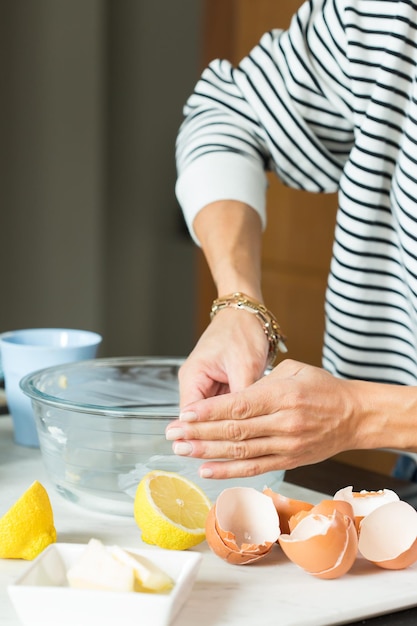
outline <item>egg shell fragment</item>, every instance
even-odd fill
[[[289,522],[290,518],[300,512],[312,510],[313,504],[308,502],[289,498],[279,493],[275,492],[270,488],[264,488],[263,493],[271,498],[278,513],[280,524],[281,533],[288,534],[290,531]]]
[[[271,498],[251,487],[232,487],[221,492],[206,519],[206,541],[213,552],[226,561],[233,564],[247,564],[260,559],[268,554],[278,539],[280,532],[279,520],[277,512]]]
[[[358,549],[358,538],[355,525],[351,518],[334,509],[331,515],[324,515],[320,513],[309,513],[298,523],[290,535],[281,534],[279,538],[279,544],[289,559],[306,571],[319,578],[331,579],[340,577],[350,570],[356,558]]]
[[[417,561],[417,511],[405,501],[394,501],[380,506],[363,518],[360,526],[359,543],[359,550],[363,557],[381,568],[390,569],[404,569]]]
[[[355,519],[352,505],[348,502],[340,500],[325,499],[316,505],[315,505],[308,511],[300,511],[289,519],[289,524],[290,532],[292,532],[296,526],[306,515],[313,514],[332,515],[335,509],[337,510],[342,514],[351,518],[353,523]]]
[[[352,486],[348,486],[336,492],[334,496],[334,500],[342,500],[348,502],[352,505],[355,517],[355,522],[358,533],[359,531],[361,522],[366,515],[380,506],[390,502],[399,501],[400,499],[398,495],[393,491],[388,489],[383,489],[376,491],[372,491],[362,490],[358,492],[354,492]]]

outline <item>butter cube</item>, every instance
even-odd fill
[[[135,582],[135,577],[133,569],[130,565],[115,559],[112,555],[98,539],[91,539],[78,561],[67,572],[67,579],[71,587],[83,589],[125,592],[129,592],[134,590]]]

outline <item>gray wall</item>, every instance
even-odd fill
[[[184,228],[174,194],[175,175],[174,144],[183,104],[198,75],[201,1],[195,0],[0,0],[0,331],[29,326],[63,326],[88,328],[104,333],[103,355],[187,354],[194,342],[194,248]]]

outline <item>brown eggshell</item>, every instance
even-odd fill
[[[375,491],[362,490],[358,492],[353,491],[352,485],[339,490],[334,494],[333,499],[338,500],[343,500],[351,503],[353,507],[355,515],[364,516],[380,506],[389,502],[399,501],[399,496],[394,491],[387,489],[382,489]]]
[[[290,517],[288,521],[289,534],[290,533],[292,533],[297,524],[308,515],[310,514],[310,511],[308,511],[302,510]]]
[[[379,507],[364,517],[361,524],[361,529],[359,537],[359,550],[363,557],[382,568],[389,569],[404,569],[417,561],[417,511],[408,503],[401,501],[393,501]]]
[[[206,541],[213,552],[226,561],[233,564],[247,564],[260,559],[268,554],[277,540],[280,532],[278,515],[270,498],[252,488],[242,487],[225,489],[218,497],[215,504],[211,509],[206,519]]]
[[[240,551],[236,543],[234,549],[225,544],[216,527],[216,508],[215,504],[211,509],[206,519],[206,540],[211,550],[218,556],[224,560],[232,564],[239,565],[248,564],[262,558],[265,554],[256,552],[256,547],[254,552],[247,551],[243,552]]]
[[[310,511],[314,505],[311,503],[289,498],[279,493],[275,492],[269,488],[264,488],[263,493],[271,497],[279,516],[281,533],[287,534],[290,532],[289,519],[301,511]]]
[[[308,572],[320,578],[337,578],[349,571],[355,561],[357,553],[358,539],[355,527],[351,518],[334,509],[331,515],[325,515],[318,513],[309,513],[299,522],[290,535],[280,535],[279,544],[289,559]]]
[[[313,574],[317,577],[323,579],[333,579],[341,577],[351,569],[356,559],[358,551],[358,536],[355,522],[349,517],[345,517],[347,524],[347,535],[346,550],[340,556],[339,560],[333,567],[326,571],[323,571]]]
[[[353,508],[355,519],[355,523],[358,533],[360,533],[361,522],[366,515],[380,506],[392,501],[399,501],[399,497],[393,490],[385,489],[374,491],[361,490],[360,492],[354,492],[352,486],[348,486],[336,492],[334,496],[334,500],[342,500],[350,503]]]
[[[354,523],[354,518],[353,509],[350,503],[341,500],[325,499],[315,505],[308,511],[300,511],[291,517],[288,522],[290,532],[292,532],[298,523],[307,515],[316,513],[326,515],[331,515],[335,509],[344,515],[349,516]]]
[[[332,515],[334,510],[337,510],[343,515],[350,517],[353,522],[355,517],[354,512],[352,505],[348,501],[329,499],[324,499],[319,503],[312,508],[310,512],[312,514],[316,513],[326,515]]]

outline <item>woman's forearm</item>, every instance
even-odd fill
[[[353,446],[357,449],[392,448],[417,452],[417,388],[413,387],[375,383],[363,381],[351,381],[350,385],[357,408],[357,415],[361,417],[357,420],[356,439]]]
[[[261,247],[262,229],[260,217],[251,207],[238,201],[225,200],[215,202],[203,208],[197,215],[194,222],[194,228],[206,258],[219,295],[240,291],[262,302],[261,283]]]

